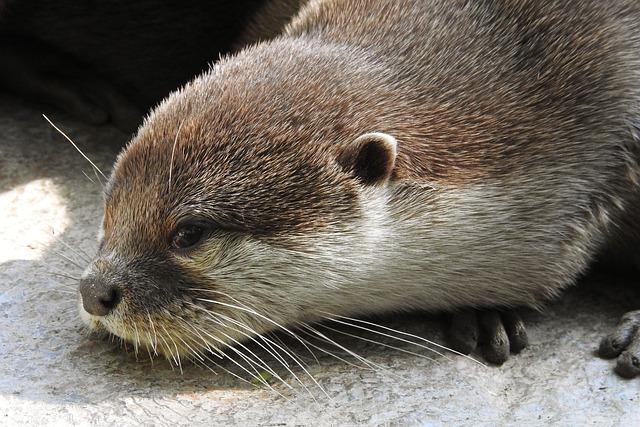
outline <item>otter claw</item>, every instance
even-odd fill
[[[614,332],[603,339],[600,344],[598,352],[601,358],[617,358],[615,372],[619,375],[625,378],[632,378],[640,375],[640,310],[636,310],[625,314],[621,319]]]
[[[488,362],[499,365],[503,364],[508,358],[511,353],[517,354],[529,344],[524,324],[519,315],[512,311],[505,312],[491,311],[464,311],[453,316],[449,330],[449,339],[453,348],[467,355],[480,346],[484,357]]]

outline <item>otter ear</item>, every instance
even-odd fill
[[[351,173],[365,184],[369,185],[386,183],[390,177],[395,164],[397,152],[397,143],[394,137],[384,133],[373,132],[361,135],[345,148],[338,158],[338,163],[347,171]]]

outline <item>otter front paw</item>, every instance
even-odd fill
[[[484,357],[488,362],[499,365],[503,364],[508,358],[511,353],[517,354],[529,344],[524,324],[519,315],[512,311],[501,312],[493,310],[483,311],[469,310],[453,314],[449,330],[449,341],[453,348],[461,353],[469,354],[479,346]]]
[[[640,309],[626,313],[621,319],[614,332],[609,335],[602,340],[599,347],[599,356],[605,358],[617,358],[615,372],[619,375],[625,378],[632,378],[640,375]]]

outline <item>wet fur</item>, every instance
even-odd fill
[[[640,109],[640,11],[636,1],[422,1],[327,0],[309,2],[289,25],[284,35],[231,56],[166,99],[146,120],[137,136],[118,159],[106,196],[103,240],[97,258],[84,277],[117,277],[126,301],[102,324],[118,335],[134,341],[133,326],[150,332],[145,312],[177,337],[190,336],[176,318],[205,329],[226,344],[244,337],[225,326],[212,324],[204,310],[216,311],[248,325],[256,333],[318,319],[327,313],[350,315],[411,309],[448,310],[460,307],[540,305],[576,280],[599,253],[623,236],[638,236],[637,209],[640,171],[637,126]],[[399,149],[390,181],[367,186],[337,161],[352,141],[366,132],[383,132],[396,138]],[[196,215],[218,225],[208,241],[188,254],[171,252],[167,242],[179,221]],[[221,304],[238,305],[238,301],[269,317],[273,322]],[[190,352],[179,342],[174,351]],[[170,165],[173,183],[167,191]]]

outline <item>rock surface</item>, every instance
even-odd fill
[[[305,387],[283,368],[277,371],[293,390],[271,379],[271,388],[251,386],[214,366],[216,373],[185,362],[181,371],[160,358],[151,363],[145,353],[136,356],[114,343],[86,335],[76,312],[77,299],[74,279],[82,270],[85,254],[95,251],[95,236],[101,213],[101,187],[89,164],[43,119],[37,109],[3,97],[0,103],[0,354],[0,424],[5,425],[313,425],[353,425],[406,424],[439,425],[552,424],[569,425],[637,425],[640,415],[640,379],[625,381],[613,375],[613,363],[593,356],[600,338],[612,328],[623,311],[640,307],[637,288],[610,277],[593,277],[564,295],[544,312],[527,314],[531,346],[501,367],[486,367],[450,353],[442,357],[425,348],[352,329],[350,333],[398,347],[401,351],[335,333],[331,337],[377,366],[374,370],[351,365],[360,363],[347,355],[344,362],[315,350],[319,365],[306,349],[293,340],[281,336],[298,355],[326,394],[298,367],[291,366]],[[90,128],[57,114],[52,117],[106,174],[126,136],[108,128]],[[443,343],[440,320],[413,315],[379,320],[382,324]],[[225,360],[219,365],[245,378],[250,377]]]

